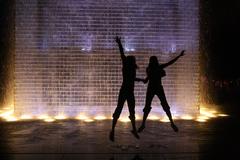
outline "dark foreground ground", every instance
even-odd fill
[[[90,160],[138,160],[167,159],[189,159],[193,160],[210,159],[234,159],[240,159],[240,121],[231,117],[213,119],[205,123],[201,123],[193,121],[175,121],[181,131],[175,134],[170,127],[169,123],[165,123],[157,121],[148,121],[146,130],[140,134],[141,140],[136,140],[129,131],[131,130],[131,124],[119,122],[116,129],[116,141],[113,143],[108,140],[108,135],[111,124],[110,120],[90,122],[85,122],[74,120],[69,120],[49,123],[37,121],[31,122],[10,122],[12,123],[1,122],[0,127],[0,146],[1,160],[49,160],[69,160],[73,159]],[[138,127],[140,122],[137,122]]]

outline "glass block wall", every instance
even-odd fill
[[[16,0],[16,27],[15,44],[16,48],[15,59],[15,93],[14,100],[15,111],[18,115],[25,114],[39,115],[44,114],[54,115],[63,114],[74,117],[80,113],[91,115],[102,114],[110,117],[116,106],[118,94],[122,82],[121,61],[118,49],[114,39],[116,35],[121,36],[126,55],[135,55],[139,68],[136,73],[138,77],[145,78],[149,57],[153,55],[157,56],[161,63],[167,62],[179,54],[182,49],[186,49],[186,55],[174,64],[166,69],[167,76],[162,79],[168,101],[174,115],[188,114],[192,115],[198,113],[199,84],[199,17],[198,13],[199,7],[198,0],[125,0],[119,1],[112,0]],[[145,103],[146,85],[135,82],[136,113],[141,114]],[[159,100],[155,97],[152,105],[154,114],[163,114]],[[127,113],[127,107],[125,107],[125,113]]]

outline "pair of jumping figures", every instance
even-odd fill
[[[168,62],[169,63],[160,64],[156,56],[150,56],[149,64],[146,70],[147,75],[146,79],[136,78],[136,70],[138,67],[134,56],[125,56],[120,37],[116,37],[116,41],[118,45],[120,52],[122,63],[122,74],[123,80],[121,88],[119,93],[117,106],[113,114],[112,128],[110,132],[109,139],[114,142],[114,133],[118,118],[119,118],[125,102],[126,100],[128,104],[129,113],[130,113],[129,117],[130,121],[131,119],[132,129],[131,133],[138,139],[140,138],[138,134],[144,130],[147,117],[151,110],[151,102],[156,94],[160,100],[163,109],[166,113],[170,121],[172,127],[175,132],[179,132],[177,126],[174,124],[170,110],[170,108],[166,98],[162,84],[162,77],[166,76],[164,69],[165,68],[177,61],[180,57],[184,55],[184,50],[175,58]],[[143,110],[144,114],[143,115],[143,120],[141,125],[137,131],[135,123],[135,108],[134,85],[134,81],[141,81],[144,83],[148,83],[145,106]]]

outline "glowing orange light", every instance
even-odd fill
[[[209,118],[209,117],[202,115],[201,115],[197,117],[196,121],[201,122],[206,122]]]
[[[130,122],[130,119],[127,117],[123,117],[118,120],[125,123]]]
[[[230,115],[224,114],[218,114],[218,116],[222,117],[226,117]]]
[[[21,115],[20,118],[22,120],[29,120],[34,118],[30,115]]]
[[[5,120],[9,122],[18,121],[18,118],[14,116],[14,111],[12,110],[7,110],[9,111],[5,111],[0,114],[0,118],[1,117]]]
[[[135,115],[136,120],[141,120],[141,116],[137,115]]]
[[[79,115],[75,118],[79,120],[83,120],[90,119],[88,117],[82,114]]]
[[[189,115],[183,115],[182,117],[181,115],[181,119],[186,120],[193,120],[195,118]]]
[[[206,119],[197,118],[196,121],[201,122],[206,122],[208,120]]]
[[[54,119],[61,120],[67,119],[67,117],[65,115],[61,114],[56,116],[55,115]]]
[[[89,119],[85,119],[84,122],[93,122],[95,120],[91,119],[87,118]]]
[[[153,120],[159,120],[160,118],[155,115],[150,115],[148,118],[148,119]]]
[[[159,120],[162,122],[170,122],[168,118],[167,117],[165,117]]]
[[[50,117],[49,115],[45,114],[40,115],[36,117],[29,114],[25,114],[18,117],[14,115],[14,110],[10,108],[5,108],[1,110],[0,111],[0,117],[4,120],[8,122],[22,120],[30,120],[35,118],[44,120],[46,122],[52,122],[56,120],[61,120],[69,118],[63,113],[60,114],[55,116],[56,117]],[[212,107],[211,105],[210,107],[201,105],[200,107],[200,111],[199,116],[195,117],[194,117],[190,115],[181,115],[181,114],[176,117],[173,117],[173,120],[174,119],[195,120],[199,122],[205,122],[209,119],[217,117],[224,117],[229,116],[229,115],[218,112],[220,111],[214,110],[214,106]],[[76,119],[85,121],[86,122],[92,122],[95,120],[99,121],[107,119],[112,119],[112,117],[108,117],[104,115],[98,115],[91,117],[86,116],[84,113],[80,113],[76,118],[75,116]],[[162,117],[155,115],[151,115],[147,118],[150,120],[159,120],[163,122],[169,122],[169,120],[167,116]],[[118,120],[125,123],[130,122],[130,119],[125,115],[124,115]],[[135,116],[137,121],[139,118],[141,121],[141,115],[140,117],[137,113]]]
[[[95,120],[103,120],[108,119],[104,116],[101,115],[99,116],[94,117]]]
[[[50,118],[50,117],[43,120],[46,122],[54,122],[56,120],[54,118]]]
[[[14,114],[14,110],[8,110],[6,111],[1,111],[0,117],[4,117],[9,116]]]

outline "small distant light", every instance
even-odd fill
[[[7,116],[9,117],[5,117],[5,120],[9,122],[10,122],[19,121],[17,120],[19,119],[14,116]]]
[[[201,122],[206,122],[209,118],[209,117],[201,115],[197,117],[196,121]]]
[[[168,118],[166,117],[159,120],[162,122],[170,122]]]
[[[200,115],[203,115],[207,117],[211,117],[212,118],[217,117],[217,115],[211,112],[205,111],[200,111]]]
[[[119,119],[120,121],[125,123],[130,122],[130,119],[126,117],[121,118]]]
[[[84,122],[93,122],[95,120],[91,119],[85,119]]]
[[[218,114],[218,116],[222,117],[226,117],[230,115],[224,114]]]
[[[171,52],[176,52],[176,45],[177,44],[173,43],[171,45]]]
[[[3,118],[8,116],[13,115],[14,111],[15,110],[10,110],[6,111],[3,111],[0,115],[0,117],[4,117]]]
[[[205,119],[206,119],[206,120],[210,118],[210,117],[203,115],[201,115],[196,118]]]
[[[40,119],[48,119],[50,117],[47,115],[41,115],[36,118]]]
[[[75,118],[79,120],[84,120],[88,119],[88,117],[84,115],[79,115]]]
[[[9,122],[18,121],[18,118],[14,116],[14,110],[7,110],[9,111],[5,111],[0,114],[0,118],[1,117],[7,121]]]
[[[208,120],[205,119],[197,118],[196,121],[201,122],[206,122]]]
[[[26,120],[32,119],[34,118],[30,115],[23,115],[19,117],[21,118],[19,119]]]
[[[141,117],[139,115],[135,115],[135,119],[137,120],[141,120]]]
[[[130,51],[135,51],[135,49],[134,48],[130,48],[126,47],[125,50],[125,51],[129,52]]]
[[[81,51],[91,51],[91,47],[86,47],[88,48],[82,48]]]
[[[214,110],[214,107],[206,105],[207,104],[202,105],[204,104],[201,104],[200,109],[200,117],[206,117],[210,119],[210,118],[223,117],[227,116],[229,115],[225,114],[218,112],[220,111]]]
[[[152,115],[148,117],[148,119],[153,120],[159,120],[160,118],[154,115]]]
[[[58,120],[62,120],[68,118],[64,115],[58,115],[54,117],[54,118]]]
[[[209,110],[209,112],[213,114],[217,114],[218,112],[215,110]]]
[[[188,115],[185,115],[181,116],[181,119],[186,120],[190,120],[194,119],[192,116]]]
[[[46,122],[54,122],[56,120],[53,118],[47,118],[43,120]]]
[[[93,119],[98,120],[103,120],[108,119],[104,116],[97,116]]]

